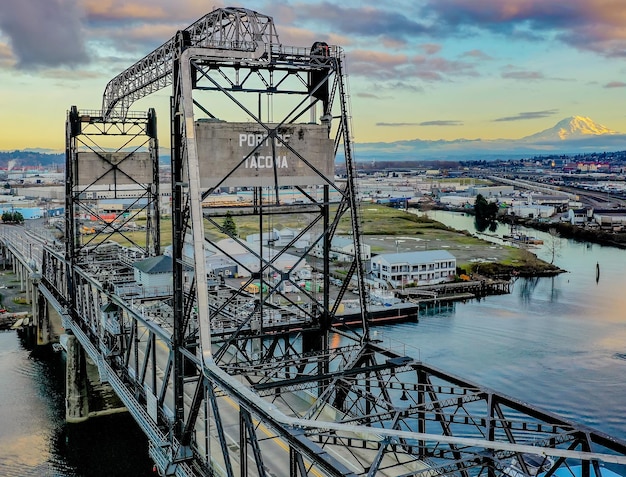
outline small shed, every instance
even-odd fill
[[[172,286],[173,282],[173,267],[172,258],[168,256],[159,255],[133,263],[135,281],[145,287],[161,287]]]

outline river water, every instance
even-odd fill
[[[14,331],[0,332],[0,477],[131,477],[154,476],[150,459],[147,452],[147,440],[128,414],[119,414],[90,420],[81,424],[67,425],[64,420],[65,414],[65,404],[64,357],[62,353],[38,357]]]
[[[419,322],[375,328],[375,336],[398,350],[398,342],[405,342],[406,353],[445,370],[501,392],[626,440],[626,251],[562,239],[555,263],[568,272],[553,278],[517,279],[510,294],[459,303],[441,313],[420,316]],[[62,353],[44,359],[34,355],[14,331],[0,333],[0,476],[115,477],[152,475],[146,440],[129,415],[109,416],[70,426],[64,423],[64,363]],[[472,217],[437,211],[428,215],[455,228],[474,231]],[[534,250],[539,257],[550,259],[548,251],[540,247]],[[532,235],[547,239],[543,233],[530,231]],[[496,234],[508,233],[501,226]],[[596,276],[596,263],[600,268],[600,277]]]
[[[523,400],[626,440],[626,251],[559,238],[554,264],[568,271],[553,278],[517,279],[510,294],[458,303],[451,309],[435,315],[420,316],[419,323],[396,325],[376,330],[378,337],[389,342],[402,341],[408,344],[407,354],[417,354],[426,362],[516,398]],[[475,233],[473,217],[445,211],[430,211],[428,216],[455,228]],[[551,253],[545,245],[532,249],[539,257],[550,261]],[[522,230],[548,242],[548,235],[534,230]],[[508,234],[509,228],[501,225],[495,234]],[[597,265],[600,271],[599,278],[596,273]]]

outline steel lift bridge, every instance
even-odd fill
[[[70,109],[67,119],[67,199],[65,251],[45,249],[40,288],[44,297],[62,312],[63,322],[97,364],[102,380],[109,382],[149,438],[149,452],[161,475],[317,476],[534,475],[539,465],[547,477],[576,465],[584,476],[601,475],[605,465],[626,464],[626,443],[432,367],[396,349],[386,349],[370,335],[363,269],[345,59],[342,49],[319,42],[307,48],[282,46],[272,18],[244,8],[222,8],[207,14],[109,82],[100,111]],[[156,115],[151,108],[147,114],[128,112],[133,103],[170,85],[171,157],[172,286],[166,289],[137,284],[138,265],[162,261],[160,239],[165,222],[160,215]],[[352,238],[353,260],[342,268],[343,286],[331,297],[330,288],[332,240],[338,234]],[[347,288],[356,288],[361,305],[358,326],[335,326]],[[94,203],[104,190],[116,197],[134,196],[134,204],[116,212],[114,221]],[[237,187],[242,199],[236,203],[220,203],[218,192]],[[346,177],[334,178],[335,160],[345,161]],[[145,231],[139,239],[131,224],[145,218]],[[312,255],[318,255],[309,281],[302,287]],[[291,228],[292,236],[278,238],[274,230]],[[86,229],[80,218],[88,215],[97,226]],[[231,279],[234,263],[241,278]]]

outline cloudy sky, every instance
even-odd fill
[[[626,9],[622,0],[419,0],[318,2],[310,0],[250,0],[243,6],[274,17],[282,45],[307,46],[319,39],[345,48],[351,89],[354,136],[357,142],[393,141],[406,139],[519,138],[547,128],[569,115],[584,115],[618,132],[626,132]],[[200,17],[224,4],[197,0],[0,0],[0,150],[35,148],[63,151],[65,113],[72,104],[82,109],[99,109],[104,88],[110,79]],[[167,125],[167,90],[154,98],[161,125]],[[162,144],[168,140],[167,129],[160,132]]]

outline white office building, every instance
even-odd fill
[[[435,284],[452,281],[456,274],[456,258],[446,250],[436,250],[432,251],[422,251],[381,254],[371,258],[371,274],[377,279],[386,283],[392,287],[397,288],[411,284],[420,285]]]

